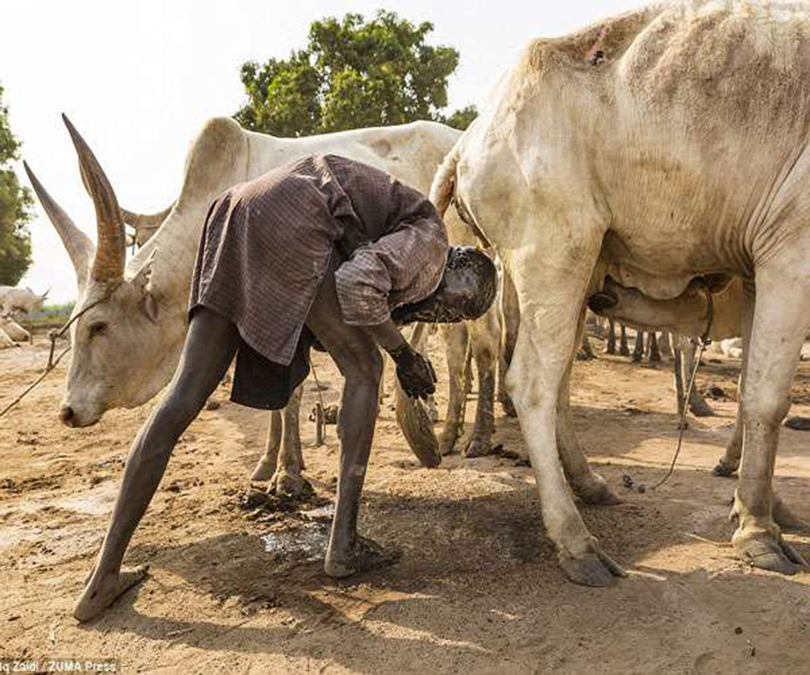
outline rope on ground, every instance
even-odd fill
[[[654,490],[666,483],[673,473],[682,448],[683,438],[686,426],[686,419],[689,407],[689,403],[691,395],[695,382],[697,373],[706,347],[711,342],[707,339],[701,339],[699,349],[684,399],[680,414],[679,434],[675,453],[668,471],[664,478],[650,489]]]
[[[50,342],[50,346],[48,363],[43,373],[16,398],[4,408],[0,413],[0,419],[17,405],[47,377],[56,367],[62,359],[73,347],[69,346],[64,350],[54,359],[56,343],[59,338],[63,337],[72,324],[88,311],[97,305],[107,300],[121,284],[121,281],[112,286],[104,296],[90,303],[76,314],[57,331],[52,329],[48,335]]]

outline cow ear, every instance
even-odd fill
[[[132,280],[135,289],[142,296],[141,305],[144,312],[151,321],[157,323],[158,319],[159,307],[155,295],[152,280],[152,274],[154,262],[157,252],[157,247],[151,253],[144,265],[142,266]]]

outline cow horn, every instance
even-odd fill
[[[126,252],[126,241],[124,224],[115,194],[111,185],[91,150],[64,113],[62,117],[69,132],[78,156],[82,179],[94,203],[97,221],[97,235],[98,243],[91,271],[92,279],[99,282],[113,282],[123,278]]]
[[[165,209],[153,214],[142,214],[130,211],[122,208],[121,212],[125,223],[137,230],[142,228],[153,229],[157,229],[164,221],[174,207],[174,202]]]
[[[95,248],[90,238],[79,229],[68,215],[56,202],[45,189],[29,166],[24,160],[23,165],[36,194],[45,211],[62,240],[76,272],[79,288],[83,288],[86,282],[89,264],[93,256]]]

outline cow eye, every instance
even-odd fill
[[[90,338],[106,334],[107,330],[107,322],[96,322],[90,326],[89,331]]]

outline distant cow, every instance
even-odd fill
[[[0,316],[8,316],[15,312],[30,313],[42,308],[49,291],[47,291],[41,296],[36,294],[29,288],[19,288],[8,286],[0,286]]]

